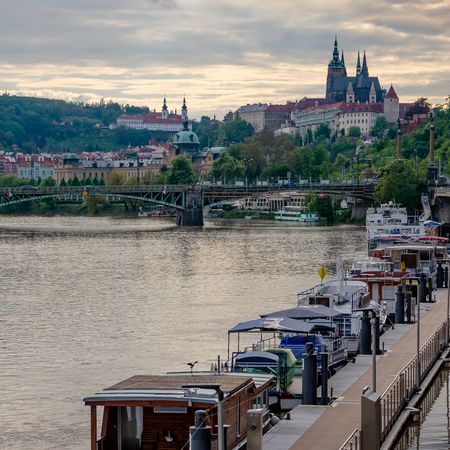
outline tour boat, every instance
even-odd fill
[[[277,211],[275,215],[276,220],[293,222],[306,223],[318,223],[319,219],[315,214],[307,210],[306,208],[298,206],[285,206],[285,207]]]

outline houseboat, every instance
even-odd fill
[[[254,408],[263,408],[264,424],[269,422],[269,392],[274,380],[273,376],[265,374],[224,373],[216,375],[208,373],[183,373],[158,376],[146,375],[134,376],[84,399],[85,404],[91,408],[91,450],[177,450],[189,448],[189,427],[194,425],[195,411],[200,410],[206,411],[208,425],[217,436],[218,406],[223,410],[223,416],[226,433],[227,450],[239,448],[246,444],[247,410]],[[103,420],[99,437],[97,427],[97,407],[103,407]],[[217,439],[211,445],[212,450],[217,450]]]
[[[277,211],[275,215],[275,219],[281,221],[295,222],[302,223],[308,223],[310,224],[319,223],[319,219],[316,214],[309,211],[304,207],[298,206],[285,206],[285,207]]]

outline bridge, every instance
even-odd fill
[[[372,183],[358,184],[330,184],[310,183],[291,187],[274,184],[254,184],[244,185],[236,183],[224,185],[217,184],[177,185],[147,185],[93,186],[41,187],[29,186],[0,188],[0,209],[25,202],[40,201],[47,199],[53,199],[60,202],[81,202],[90,196],[98,196],[105,197],[109,201],[136,201],[158,205],[178,210],[177,222],[178,226],[203,226],[203,207],[214,203],[283,192],[316,193],[339,196],[352,197],[364,204],[373,201],[373,195],[376,185]]]

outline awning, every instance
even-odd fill
[[[324,318],[335,317],[343,314],[342,313],[323,305],[307,305],[274,312],[262,315],[261,317],[286,317],[292,319],[304,319],[302,320],[311,319]]]
[[[227,332],[232,333],[258,331],[262,332],[279,331],[309,334],[314,329],[314,324],[299,321],[285,317],[266,317],[250,321],[239,323]]]

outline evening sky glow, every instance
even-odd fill
[[[96,102],[99,98],[160,109],[164,92],[170,109],[179,109],[185,93],[191,118],[216,114],[220,120],[227,111],[236,109],[243,104],[257,102],[282,103],[308,96],[324,96],[327,65],[331,57],[334,34],[338,34],[339,48],[344,49],[347,71],[353,76],[358,48],[366,50],[370,75],[379,77],[385,89],[393,84],[402,102],[412,101],[422,95],[434,103],[442,102],[450,93],[450,0],[381,0],[377,1],[281,0],[274,2],[266,0],[126,0],[2,0],[0,62],[0,90],[16,94]]]

